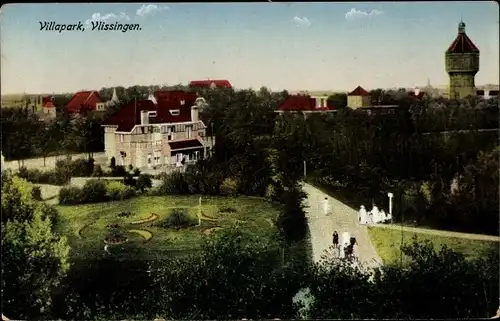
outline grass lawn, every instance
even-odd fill
[[[107,224],[118,224],[120,230],[124,232],[129,241],[122,244],[109,246],[112,254],[125,253],[130,257],[130,251],[136,249],[136,254],[144,259],[162,256],[169,256],[181,254],[198,249],[203,238],[212,231],[236,225],[240,225],[253,234],[270,237],[276,233],[276,229],[273,223],[278,212],[274,205],[258,198],[244,197],[231,198],[221,197],[202,197],[202,210],[203,216],[201,225],[178,230],[154,226],[154,224],[167,217],[173,209],[183,208],[194,221],[198,223],[198,204],[199,196],[144,196],[122,201],[69,206],[57,206],[60,213],[60,220],[57,225],[59,233],[68,237],[72,250],[72,254],[75,259],[82,259],[94,255],[102,256],[104,252],[104,240],[108,232]],[[131,212],[130,217],[121,217],[117,215],[122,212]],[[157,215],[158,219],[154,220]]]
[[[401,244],[409,244],[413,242],[412,238],[416,235],[419,240],[430,240],[436,249],[440,249],[443,244],[450,248],[465,255],[468,258],[474,258],[480,256],[488,250],[494,250],[498,251],[500,242],[496,241],[489,241],[447,236],[435,235],[428,233],[418,233],[411,231],[403,231],[403,237],[400,230],[374,227],[370,227],[368,230],[371,240],[380,258],[386,263],[399,262],[400,258],[400,248]],[[403,263],[408,259],[403,257]]]

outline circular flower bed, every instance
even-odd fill
[[[139,229],[129,229],[128,232],[137,234],[143,237],[144,239],[144,243],[145,243],[151,240],[153,236],[153,233],[147,230]]]
[[[205,228],[201,230],[200,229],[200,233],[204,235],[208,235],[213,232],[217,230],[223,229],[220,227],[214,226],[212,227]]]
[[[154,213],[151,216],[145,219],[140,220],[132,222],[129,224],[136,225],[151,222],[156,220],[159,219],[159,215]]]

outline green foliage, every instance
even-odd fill
[[[222,195],[233,196],[233,197],[237,195],[238,194],[239,184],[238,180],[233,178],[225,178],[220,187],[220,191]]]
[[[102,165],[96,165],[93,170],[92,177],[100,177],[104,176],[104,172],[101,166]]]
[[[115,157],[111,157],[110,164],[110,168],[112,169],[116,167],[116,161]]]
[[[106,183],[106,198],[110,200],[123,200],[127,199],[131,197],[135,194],[133,188],[130,187],[118,181],[110,181]]]
[[[80,204],[83,202],[84,198],[83,194],[82,189],[72,186],[68,186],[70,187],[63,187],[59,192],[59,203],[62,205],[73,205]]]
[[[283,191],[280,196],[280,200],[282,205],[282,209],[277,221],[277,226],[281,234],[287,242],[295,242],[303,240],[307,233],[307,220],[304,209],[303,200],[305,198],[305,194],[301,190],[299,186],[294,186]]]
[[[105,181],[100,180],[87,180],[82,188],[83,202],[90,203],[106,201],[107,190]]]
[[[152,187],[152,180],[150,175],[145,174],[141,174],[140,176],[139,174],[136,184],[136,188],[140,191],[142,192]]]
[[[38,187],[33,187],[32,190],[32,195],[33,199],[37,201],[41,201],[42,199],[41,188],[37,186]]]
[[[52,232],[59,213],[51,206],[33,199],[31,185],[21,178],[5,175],[2,179],[2,307],[2,313],[21,319],[39,318],[49,312],[52,301],[51,292],[56,289],[69,267],[68,255],[69,249],[66,238],[57,236]]]
[[[190,227],[195,225],[197,223],[187,214],[187,209],[181,208],[176,208],[178,209],[173,209],[167,217],[167,218],[160,222],[155,225],[167,228],[173,228],[177,229]]]

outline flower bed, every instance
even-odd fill
[[[159,215],[154,213],[151,216],[145,219],[140,220],[132,222],[129,224],[136,225],[151,222],[155,221],[155,220],[159,219]]]
[[[137,234],[143,237],[144,239],[144,243],[145,243],[151,240],[153,236],[153,233],[147,230],[139,229],[129,229],[128,232]]]

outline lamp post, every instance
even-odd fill
[[[202,198],[200,195],[199,199],[198,210],[198,226],[201,226],[201,206]]]
[[[303,164],[304,181],[306,179],[306,175],[307,171],[306,166],[306,162],[304,159]]]
[[[392,200],[394,196],[393,193],[389,192],[387,195],[389,199],[389,213],[391,216],[391,224],[392,222]]]

